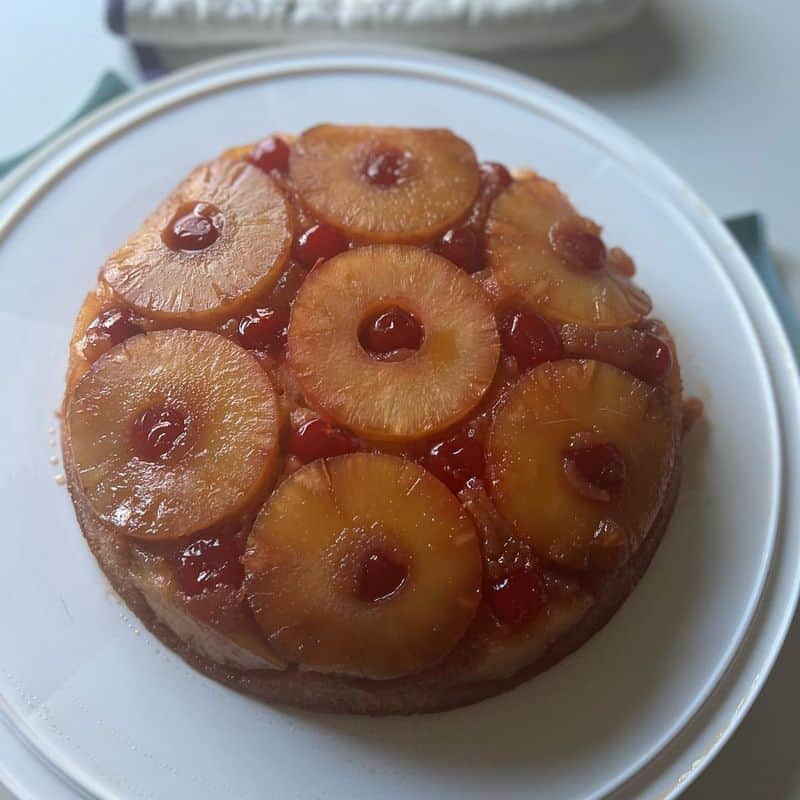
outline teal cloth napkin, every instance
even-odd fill
[[[43,146],[76,121],[105,103],[127,92],[130,87],[115,72],[107,71],[100,78],[87,99],[67,121],[43,139],[24,151],[4,160],[0,159],[0,178],[2,178],[22,161]]]
[[[758,213],[754,212],[725,220],[727,226],[745,252],[769,294],[788,334],[796,355],[800,358],[800,317],[793,306],[769,251],[767,243],[764,218]],[[74,113],[70,119],[44,139],[25,151],[5,160],[0,160],[0,178],[74,122],[105,103],[127,92],[130,87],[114,72],[109,71],[104,73],[83,105]]]
[[[792,345],[795,355],[800,359],[800,318],[788,294],[769,250],[767,243],[765,221],[760,213],[750,213],[741,216],[725,219],[726,224],[745,252],[769,294],[778,313]]]

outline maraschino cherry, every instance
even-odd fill
[[[564,356],[564,346],[556,329],[540,316],[530,311],[519,311],[508,315],[502,321],[500,327],[501,342],[505,351],[514,357],[520,370],[526,371],[542,363],[559,359]]]
[[[355,443],[348,433],[320,418],[315,418],[306,421],[293,428],[290,433],[288,445],[289,451],[305,463],[321,458],[328,458],[352,452],[356,449]]]

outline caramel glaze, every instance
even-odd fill
[[[545,604],[598,593],[607,576],[603,574],[575,573],[554,566],[538,558],[499,515],[481,480],[470,479],[458,496],[476,524],[482,544],[487,582],[513,570],[535,569],[542,577],[546,588]],[[564,357],[593,358],[632,372],[640,351],[643,334],[653,334],[665,341],[672,352],[672,365],[663,383],[676,419],[676,437],[686,433],[702,415],[702,403],[694,397],[682,402],[680,373],[673,340],[663,322],[647,318],[632,328],[600,331],[574,324],[554,325],[564,344]],[[285,448],[290,429],[321,415],[308,406],[286,362],[285,336],[283,342],[268,349],[250,351],[273,376],[279,391],[283,413],[282,452],[285,458],[276,486],[303,464]],[[436,442],[462,429],[485,444],[494,407],[521,375],[514,358],[503,353],[492,385],[475,411],[451,430],[441,433]],[[68,393],[90,365],[85,355],[87,329],[100,312],[125,306],[101,280],[94,293],[89,295],[78,317],[73,335],[67,381]],[[492,202],[507,185],[508,173],[500,165],[481,165],[481,187],[473,207],[460,224],[476,233],[482,257],[486,222]],[[456,670],[468,666],[477,642],[488,635],[514,635],[491,617],[485,598],[471,630],[439,669]],[[308,271],[291,257],[276,284],[241,313],[243,317],[259,308],[279,307],[288,311]],[[385,444],[352,437],[354,450],[386,452],[419,461],[428,453],[433,440]],[[320,221],[310,214],[288,176],[274,171],[269,174],[280,184],[294,209],[297,237]],[[482,267],[472,273],[494,303],[498,324],[509,309],[517,307],[515,298],[502,295],[487,269]],[[227,522],[220,531],[202,531],[196,538],[217,534],[242,537],[247,531],[257,509],[249,509],[238,518]],[[177,559],[177,548],[127,541],[128,549],[136,548],[140,556],[164,559],[172,563]],[[629,278],[636,270],[632,258],[618,247],[609,251],[620,273]],[[125,309],[132,330],[152,331],[165,326]],[[215,326],[204,326],[238,342],[237,333],[241,316]],[[245,158],[252,148],[248,146],[226,150],[225,157]],[[213,623],[215,615],[202,605],[202,621]],[[514,179],[535,177],[530,171],[518,171]],[[242,589],[237,594],[243,610],[248,613]],[[422,245],[437,250],[438,239]],[[350,242],[351,249],[361,243]]]

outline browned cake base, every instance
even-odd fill
[[[65,443],[64,454],[67,482],[81,529],[102,570],[117,593],[154,635],[196,669],[236,690],[270,703],[283,703],[318,711],[375,715],[430,713],[474,703],[503,692],[548,669],[577,649],[606,624],[632,591],[647,568],[667,528],[677,498],[680,480],[680,465],[676,462],[664,503],[647,537],[625,565],[606,575],[594,599],[594,604],[578,623],[560,635],[545,652],[526,667],[508,678],[462,684],[449,683],[446,673],[437,669],[404,678],[378,681],[323,674],[291,668],[284,670],[236,670],[216,663],[197,653],[156,617],[143,595],[134,585],[128,568],[125,544],[103,529],[91,513],[77,478],[71,453]],[[62,430],[62,441],[69,441]]]

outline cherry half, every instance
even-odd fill
[[[570,483],[582,494],[592,499],[608,502],[613,494],[619,490],[625,482],[627,469],[625,461],[619,449],[612,443],[605,442],[593,444],[573,446],[567,449],[563,456],[564,470]]]
[[[348,249],[349,243],[347,237],[339,230],[331,225],[323,224],[315,224],[300,235],[293,249],[293,254],[298,263],[307,269],[311,268],[320,260],[326,260]]]
[[[84,357],[92,363],[114,346],[143,331],[142,327],[133,321],[131,313],[128,309],[114,307],[105,309],[91,322],[86,331],[83,343],[83,349]]]
[[[412,157],[409,152],[389,147],[373,149],[368,155],[362,167],[362,173],[364,177],[370,184],[385,189],[401,184],[406,181],[410,174],[412,161]]]
[[[433,445],[422,461],[423,466],[444,483],[452,492],[457,493],[463,489],[470,478],[482,479],[485,473],[485,460],[484,449],[480,441],[463,431]]]
[[[419,350],[422,344],[424,335],[422,326],[412,314],[397,306],[393,306],[372,316],[367,317],[359,327],[358,335],[359,341],[364,350],[375,357],[388,356],[403,350]]]
[[[507,187],[511,184],[513,179],[511,173],[503,164],[496,162],[484,162],[480,164],[480,171],[485,181],[494,186],[499,190]]]
[[[467,273],[474,273],[483,267],[480,240],[474,229],[468,226],[458,228],[450,229],[442,236],[436,246],[436,252],[454,263]]]
[[[542,577],[538,572],[531,570],[523,570],[509,575],[491,584],[488,593],[489,604],[494,615],[501,623],[512,626],[518,626],[535,616],[545,605],[547,598],[546,586]]]
[[[234,536],[213,536],[194,540],[178,554],[176,575],[179,587],[187,596],[195,596],[207,590],[213,590],[220,586],[239,587],[244,579],[244,570],[240,560],[240,553]]]
[[[352,438],[343,430],[330,424],[321,418],[315,418],[292,428],[289,438],[288,447],[289,451],[305,463],[321,458],[328,458],[352,452],[356,449],[356,445]]]
[[[372,603],[388,599],[400,590],[405,583],[408,573],[407,567],[398,563],[383,551],[373,550],[362,561],[358,576],[357,595],[363,602]]]
[[[529,311],[519,311],[511,314],[504,318],[500,326],[500,337],[504,350],[515,358],[520,371],[526,371],[542,363],[559,359],[564,356],[564,348],[558,331],[539,315]]]
[[[570,216],[553,224],[549,231],[549,239],[552,249],[561,260],[573,267],[590,271],[600,271],[606,266],[606,248],[600,236],[600,227],[588,219],[578,216]]]
[[[290,149],[286,141],[280,137],[270,136],[258,142],[246,158],[249,163],[268,173],[274,171],[285,174],[288,170]]]
[[[188,418],[184,413],[175,407],[163,405],[156,405],[146,409],[133,421],[132,444],[135,453],[140,459],[151,462],[162,461],[185,441],[188,427]]]
[[[657,336],[648,333],[643,336],[639,358],[631,368],[632,373],[646,382],[652,384],[659,384],[663,382],[671,370],[673,361],[672,352],[668,344]]]
[[[238,324],[237,329],[239,343],[248,350],[265,350],[270,351],[280,348],[285,342],[289,319],[289,313],[285,309],[277,308],[258,308],[252,313],[241,318]]]

